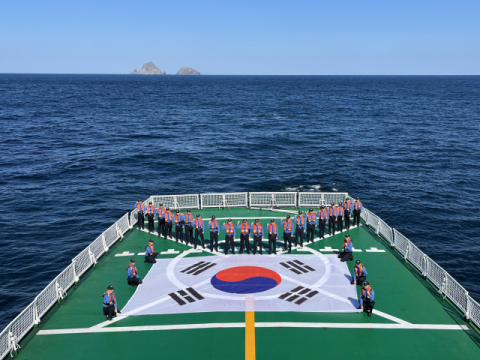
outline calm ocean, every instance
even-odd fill
[[[80,251],[123,214],[133,208],[135,200],[155,194],[178,194],[207,192],[304,190],[345,191],[361,198],[365,206],[408,237],[456,278],[476,299],[480,301],[480,244],[480,77],[404,76],[210,76],[188,77],[173,76],[43,75],[0,75],[0,223],[1,227],[0,254],[0,330],[21,311]]]

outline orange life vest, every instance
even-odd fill
[[[218,221],[216,220],[212,221],[211,219],[210,221],[210,226],[211,230],[218,230]]]
[[[203,221],[200,217],[199,219],[195,219],[194,221],[196,229],[197,228],[203,228]]]
[[[144,210],[144,204],[142,203],[137,203],[137,211],[139,212],[143,212]]]
[[[260,236],[262,233],[262,226],[259,222],[258,224],[254,224],[253,226],[253,230],[255,235]]]
[[[109,295],[106,291],[106,293],[104,293],[104,295],[108,295],[110,300],[110,303],[115,304],[116,302],[116,298],[114,293],[113,292],[110,294]],[[106,304],[104,305],[108,305],[110,304]]]
[[[230,235],[234,234],[234,227],[233,222],[231,223],[227,223],[226,226],[226,231],[228,235]]]
[[[362,205],[360,201],[355,200],[354,203],[354,208],[355,210],[359,210],[360,209]]]
[[[270,223],[268,226],[269,233],[273,234],[277,234],[277,224],[275,223]],[[273,231],[272,229],[273,227]]]
[[[341,207],[337,207],[337,216],[342,217],[343,217],[344,211],[345,210]]]
[[[361,295],[362,293],[362,298],[366,298],[364,299],[370,298],[370,296],[372,289],[370,285],[367,285],[367,289],[363,288],[362,287]]]
[[[350,210],[351,206],[352,203],[349,201],[347,203],[346,201],[344,205],[345,209],[346,209]]]
[[[241,226],[241,230],[242,234],[248,234],[249,232],[249,225],[247,221],[247,223],[243,223],[242,221]]]
[[[147,212],[150,214],[154,214],[155,210],[154,205],[149,205],[147,208]]]
[[[136,267],[131,264],[129,264],[129,267],[132,271],[133,276],[135,277],[137,275],[137,271]]]
[[[308,221],[311,222],[315,222],[316,220],[316,214],[313,212],[309,212],[307,213]]]
[[[321,210],[320,211],[320,217],[322,220],[327,218],[327,210],[325,209]]]
[[[168,222],[169,221],[172,219],[172,213],[169,209],[169,211],[166,211],[165,214],[165,218]]]
[[[302,226],[304,225],[305,220],[303,216],[302,214],[302,216],[298,216],[297,219],[297,225]]]
[[[284,231],[288,231],[291,232],[292,228],[292,224],[293,224],[291,220],[287,221],[285,221],[284,224]]]
[[[329,213],[330,217],[335,217],[336,215],[336,208],[334,207],[330,207],[329,209]]]
[[[346,238],[345,237],[344,244],[344,248],[347,248],[349,243],[351,242],[351,241],[350,237]]]
[[[161,206],[163,207],[159,207],[157,210],[159,214],[159,218],[160,217],[164,216],[165,212],[165,207]]]
[[[357,267],[356,265],[354,268],[354,270],[357,278],[361,276],[362,276],[364,267],[363,268],[363,264],[359,264],[361,265]]]
[[[193,215],[190,213],[186,213],[186,222],[189,223],[187,222],[192,222],[193,220]]]
[[[180,213],[178,214],[176,214],[175,217],[175,221],[176,223],[181,221],[181,216],[184,214]]]
[[[154,251],[154,247],[153,243],[148,243],[150,244],[146,247],[149,247],[151,250],[151,255]]]

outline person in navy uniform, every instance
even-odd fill
[[[190,209],[187,209],[187,210],[185,214],[185,240],[187,245],[189,244],[193,245],[194,244],[193,237],[193,220],[194,222],[193,215]]]
[[[251,223],[253,234],[253,255],[255,255],[257,251],[257,247],[258,245],[260,255],[262,255],[263,247],[263,242],[262,244],[264,233],[261,223],[260,224],[259,219],[255,219],[255,223]]]
[[[241,229],[240,240],[240,254],[242,254],[244,250],[245,247],[247,254],[250,254],[250,246],[249,242],[250,230],[251,232],[250,226],[247,221],[247,219],[243,219],[242,223],[241,224],[239,220],[237,223],[237,229]]]
[[[296,225],[297,223],[295,234],[295,246],[299,245],[298,244],[298,237],[300,237],[300,246],[303,247],[303,239],[305,227],[305,218],[302,211],[299,211],[299,215],[296,216]]]
[[[202,244],[203,249],[205,249],[204,231],[204,227],[203,220],[200,216],[200,214],[197,214],[195,220],[193,221],[193,225],[195,229],[194,248],[195,250],[197,247],[198,237],[200,237]]]
[[[165,239],[168,237],[173,238],[172,230],[173,224],[173,218],[171,210],[167,207],[165,213],[165,227],[164,237]]]
[[[156,257],[158,256],[158,252],[154,252],[154,250],[153,239],[151,239],[150,238],[149,243],[145,249],[146,250],[145,254],[145,258],[144,262],[147,263],[156,263]]]
[[[329,208],[328,215],[328,225],[329,235],[335,235],[335,227],[337,212],[334,203],[331,203],[331,207]]]
[[[178,244],[178,240],[183,243],[183,230],[185,222],[185,216],[178,210],[176,210],[176,213],[174,217],[175,226],[175,239]]]
[[[319,235],[320,239],[325,239],[325,237],[324,237],[326,225],[329,219],[328,214],[328,212],[324,205],[322,206],[318,214],[319,222]]]
[[[160,203],[158,209],[157,207],[158,217],[158,234],[159,238],[161,236],[165,237],[165,216],[166,210],[162,203]]]
[[[374,291],[370,285],[368,281],[365,281],[362,290],[361,289],[360,304],[359,309],[362,309],[370,317],[373,311],[375,305],[374,296]]]
[[[341,262],[345,262],[354,259],[352,254],[353,250],[353,243],[350,238],[349,234],[346,234],[343,246],[343,252],[338,255],[338,258],[339,256]]]
[[[213,215],[208,225],[210,229],[210,249],[212,253],[215,246],[215,251],[219,252],[218,251],[218,244],[219,226],[218,222],[215,217],[214,215]]]
[[[117,304],[113,286],[109,285],[106,292],[104,293],[103,298],[103,310],[104,316],[105,314],[108,321],[112,320],[112,317],[117,315],[117,314],[121,313],[117,308]]]
[[[138,217],[137,228],[140,229],[144,229],[144,221],[145,207],[141,199],[139,199],[137,203],[136,202]]]
[[[270,223],[267,226],[269,245],[269,254],[277,254],[276,251],[276,243],[278,235],[278,229],[277,224],[276,224],[274,219],[271,219]]]
[[[280,224],[285,226],[284,227],[284,245],[283,250],[286,251],[287,249],[287,243],[288,245],[288,253],[291,253],[292,240],[292,236],[294,232],[294,225],[292,220],[291,219],[290,215],[287,215],[286,219],[284,222],[282,217]]]
[[[353,203],[349,200],[351,199],[347,198],[344,203],[343,208],[344,206],[344,214],[345,226],[346,230],[349,230],[350,228],[350,218],[352,213],[353,207]]]
[[[135,258],[131,258],[129,266],[127,268],[127,277],[128,275],[127,281],[128,285],[137,286],[142,283],[142,281],[139,277],[137,268],[135,264]]]
[[[360,224],[360,215],[363,211],[363,207],[361,202],[360,201],[359,197],[357,197],[353,204],[353,225],[359,226]]]
[[[232,250],[232,254],[235,254],[234,240],[236,232],[235,227],[233,223],[231,218],[229,218],[226,225],[224,222],[222,228],[226,230],[225,245],[225,256],[226,254],[227,256],[230,246]]]
[[[340,203],[339,203],[336,208],[337,218],[337,227],[340,233],[341,232],[343,231],[343,221],[344,209],[342,204]]]
[[[157,211],[157,210],[152,203],[153,202],[149,202],[149,204],[146,209],[148,221],[149,232],[152,233],[154,232],[154,221]]]
[[[363,283],[366,279],[367,271],[365,267],[363,265],[360,260],[357,260],[354,269],[353,274],[353,278],[351,281],[352,286],[354,284],[362,286]]]
[[[314,239],[314,235],[316,224],[316,215],[313,209],[309,209],[309,210],[306,215],[307,219],[307,244],[310,240],[313,244]]]

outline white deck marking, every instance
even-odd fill
[[[375,309],[372,312],[372,313],[385,318],[392,321],[396,322],[400,324],[412,324],[408,322],[401,319],[388,314]]]
[[[131,253],[127,251],[122,252],[124,253],[115,254],[115,257],[131,256],[135,255],[133,254],[135,253]]]
[[[169,254],[179,254],[180,252],[181,251],[177,251],[174,249],[168,249],[167,251],[161,252],[159,253],[163,255],[164,254],[168,255]]]
[[[375,247],[371,247],[371,249],[367,249],[366,252],[383,252],[384,254],[385,250],[380,250]]]
[[[145,252],[141,252],[136,255],[146,255]]]
[[[325,323],[303,322],[260,322],[255,324],[255,328],[279,328],[283,327],[290,328],[328,328],[359,329],[387,329],[424,330],[468,330],[468,326],[464,325],[448,325],[426,324],[389,324],[367,323]],[[143,331],[178,330],[208,329],[215,328],[245,328],[245,321],[238,323],[218,323],[196,324],[163,325],[149,326],[112,327],[96,328],[97,327],[89,328],[42,330],[38,331],[37,335],[57,335],[66,334],[124,332]]]
[[[319,249],[319,251],[332,252],[337,252],[340,250],[336,249],[332,249],[331,247],[326,247],[323,249]]]

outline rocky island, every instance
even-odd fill
[[[137,72],[136,68],[131,74],[142,75],[164,75],[165,73],[166,72],[161,73],[163,72],[155,65],[151,62],[148,62],[143,65],[141,70]]]
[[[177,75],[200,75],[200,72],[197,71],[189,67],[183,67],[178,70]]]

